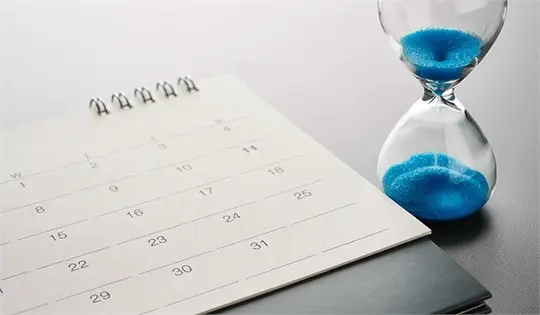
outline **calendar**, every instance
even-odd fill
[[[223,75],[195,81],[183,76],[173,83],[164,81],[151,88],[140,87],[131,91],[93,99],[80,110],[0,132],[0,314],[5,315],[118,314],[129,315],[198,314],[211,312],[286,286],[427,235],[430,230],[393,202],[364,178],[288,120],[233,76]]]

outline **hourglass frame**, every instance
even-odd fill
[[[383,191],[393,200],[418,218],[435,221],[457,220],[475,213],[485,205],[493,193],[497,178],[497,170],[495,156],[486,136],[468,111],[454,94],[455,88],[479,65],[500,35],[506,20],[508,0],[378,0],[379,21],[393,48],[401,60],[423,87],[424,95],[413,104],[393,129],[384,143],[379,156],[377,171]]]

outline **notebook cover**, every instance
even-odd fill
[[[402,313],[413,314],[456,313],[480,304],[491,297],[491,293],[444,252],[426,237],[416,241],[362,260],[319,276],[215,312],[213,314],[293,314],[297,313],[352,314]]]

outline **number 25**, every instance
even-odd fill
[[[300,192],[296,192],[295,191],[294,196],[299,200],[313,196],[311,195],[313,194],[309,191],[307,190],[303,190]]]

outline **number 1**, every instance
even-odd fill
[[[247,153],[250,153],[254,151],[256,151],[259,149],[253,145],[249,145],[251,146],[245,147],[241,150],[245,152]]]
[[[212,191],[212,187],[209,187],[199,191],[200,194],[206,197],[207,196],[211,195],[213,193]]]

